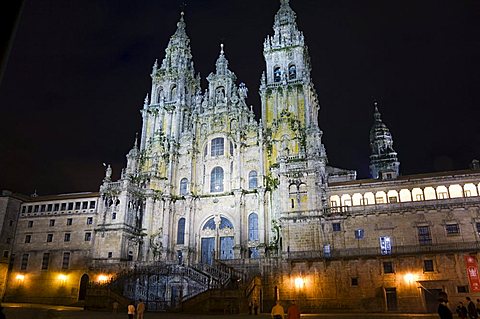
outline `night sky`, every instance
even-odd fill
[[[22,11],[0,87],[0,188],[28,194],[47,194],[98,190],[104,174],[103,162],[112,164],[115,178],[126,163],[125,155],[133,145],[136,132],[142,131],[140,111],[151,84],[149,75],[155,59],[162,60],[170,36],[174,33],[183,1],[173,0],[137,1],[127,0],[93,1],[55,0],[26,0]],[[359,178],[368,178],[369,131],[373,121],[373,100],[379,101],[382,117],[394,136],[394,148],[399,154],[402,175],[444,170],[468,168],[471,160],[480,156],[480,1],[452,0],[290,0],[291,5],[297,14],[297,23],[304,33],[312,61],[312,75],[321,105],[319,118],[330,165],[357,170]],[[273,34],[273,21],[280,0],[189,0],[184,11],[196,70],[201,73],[203,90],[206,76],[214,70],[220,42],[224,43],[230,68],[249,89],[249,104],[253,105],[258,119],[260,102],[258,91],[261,74],[264,68],[263,41],[267,34]]]

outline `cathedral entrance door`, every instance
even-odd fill
[[[233,256],[234,237],[221,237],[220,240],[220,253],[221,251],[220,259],[224,260],[227,259],[233,259],[234,254]]]
[[[201,241],[201,262],[205,264],[212,264],[214,256],[215,248],[215,238],[202,238]]]

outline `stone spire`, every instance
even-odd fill
[[[228,71],[228,61],[225,56],[224,53],[224,45],[222,42],[221,47],[220,54],[216,62],[216,74],[219,75],[226,75]]]
[[[389,130],[382,120],[381,115],[378,109],[378,103],[374,101],[374,123],[370,131],[370,144],[372,151],[370,158],[370,173],[373,178],[389,179],[396,178],[399,174],[399,170],[400,162],[398,161],[397,154],[393,148],[393,139]]]
[[[296,22],[296,15],[290,6],[288,0],[280,0],[280,8],[275,17],[274,26],[274,37],[267,39],[265,46],[270,46],[274,48],[280,48],[300,45],[304,45],[304,40],[302,32],[299,31]]]
[[[179,22],[177,24],[177,28],[175,33],[173,34],[165,51],[165,57],[162,62],[160,70],[165,71],[175,70],[180,71],[189,71],[193,72],[193,66],[191,50],[190,45],[190,41],[186,33],[186,25],[184,19],[184,13],[182,12]]]

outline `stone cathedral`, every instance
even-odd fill
[[[278,299],[286,306],[296,299],[303,312],[334,311],[436,313],[439,292],[447,292],[452,304],[469,297],[480,298],[480,279],[477,260],[480,248],[480,166],[477,159],[465,170],[402,176],[392,137],[375,102],[370,132],[364,132],[371,145],[370,179],[357,180],[355,171],[330,166],[318,123],[319,101],[311,76],[310,58],[303,34],[297,27],[295,13],[287,0],[282,0],[274,18],[273,33],[264,39],[265,68],[260,79],[261,118],[257,120],[246,100],[249,91],[229,67],[227,49],[221,43],[218,58],[207,78],[208,88],[202,88],[200,75],[196,74],[183,12],[162,59],[153,63],[151,88],[141,109],[142,129],[127,157],[119,180],[112,180],[112,169],[108,166],[99,192],[31,197],[4,191],[0,197],[0,250],[4,250],[0,263],[0,293],[4,300],[84,305],[107,309],[114,300],[125,306],[131,300],[143,299],[150,311],[246,312],[249,304],[258,304],[261,311],[268,312]]]
[[[252,110],[246,103],[248,90],[244,83],[238,83],[235,73],[229,69],[228,60],[222,46],[213,71],[207,78],[209,87],[202,92],[199,76],[195,75],[193,60],[183,14],[169,43],[162,62],[154,64],[151,76],[152,87],[142,110],[143,125],[140,142],[127,154],[127,165],[120,180],[112,183],[109,172],[101,188],[102,203],[99,209],[103,215],[98,226],[102,234],[96,241],[95,258],[105,258],[110,251],[113,259],[125,259],[146,261],[179,259],[189,263],[201,262],[210,264],[213,259],[231,259],[256,257],[277,253],[284,247],[298,248],[299,243],[285,241],[275,227],[280,227],[282,215],[289,212],[322,210],[326,205],[326,187],[328,179],[333,180],[345,172],[327,166],[327,156],[321,140],[322,133],[318,125],[319,102],[310,74],[310,60],[302,32],[297,29],[295,14],[287,1],[283,1],[274,21],[274,35],[265,39],[264,50],[266,68],[261,77],[260,93],[262,106],[262,119],[257,121]],[[291,236],[304,231],[302,226],[291,230]]]

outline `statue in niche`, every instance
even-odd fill
[[[216,89],[216,102],[217,104],[221,103],[225,103],[225,91],[224,87],[220,87]]]

